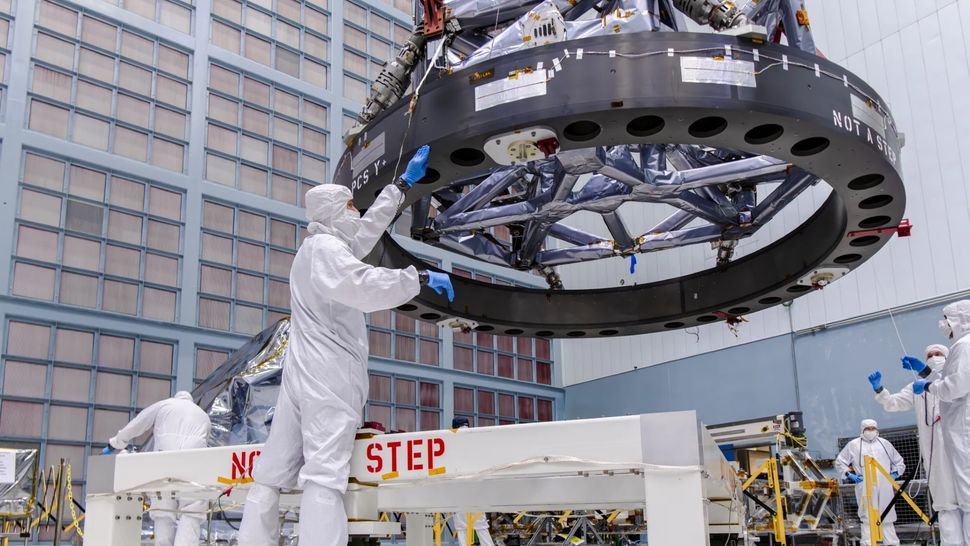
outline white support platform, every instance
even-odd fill
[[[622,417],[372,436],[357,439],[351,470],[352,482],[345,498],[348,516],[352,521],[351,534],[383,535],[399,533],[399,523],[372,525],[382,512],[405,512],[417,515],[460,511],[503,512],[602,509],[645,509],[651,545],[707,546],[709,522],[725,533],[729,511],[708,509],[708,501],[729,502],[739,496],[733,471],[693,411]],[[94,457],[89,462],[85,546],[128,546],[136,543],[141,523],[141,498],[161,495],[213,499],[233,484],[230,500],[243,503],[252,465],[263,446],[253,445]],[[412,517],[408,546],[429,545],[415,527],[421,517]],[[299,506],[298,495],[284,497],[283,505]]]

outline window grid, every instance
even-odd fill
[[[0,113],[5,112],[5,107],[7,92],[7,87],[9,80],[9,74],[7,68],[7,62],[11,54],[12,36],[11,29],[13,25],[13,11],[12,0],[5,0],[0,3]]]
[[[103,0],[109,3],[120,7],[135,14],[186,34],[192,34],[192,24],[194,8],[191,3],[180,0]]]
[[[203,382],[213,372],[227,360],[232,351],[231,349],[202,346],[197,345],[195,353],[195,361],[194,384],[197,385]]]
[[[87,13],[45,0],[40,4],[31,73],[29,129],[181,173],[185,170],[186,137],[189,103],[191,54]]]
[[[313,186],[327,181],[329,133],[326,128],[329,114],[328,106],[273,83],[221,65],[211,64],[207,114],[206,179],[294,205],[302,203],[302,195]]]
[[[388,431],[412,432],[416,431],[437,430],[441,428],[441,409],[442,383],[423,380],[413,377],[391,374],[369,373],[369,394],[365,409],[365,421],[378,422]]]
[[[18,442],[39,443],[46,466],[56,463],[59,457],[70,458],[77,477],[75,484],[83,488],[87,453],[98,453],[102,446],[142,408],[171,395],[174,388],[175,342],[136,335],[16,318],[6,321],[5,343],[0,359],[3,389],[0,393],[0,439],[5,443]]]
[[[198,326],[253,335],[279,319],[289,315],[290,299],[288,279],[290,267],[298,246],[302,226],[293,221],[245,209],[231,204],[205,200],[203,206],[199,286],[199,305]]]
[[[382,3],[388,6],[391,6],[407,14],[413,14],[413,6],[411,0],[382,0]]]
[[[474,426],[490,426],[555,420],[553,399],[482,388],[470,385],[455,384],[454,389],[454,409],[455,417],[467,417]]]
[[[258,1],[215,0],[213,8],[211,43],[264,65],[322,88],[328,88],[330,44],[329,37],[330,13],[313,6],[309,3],[292,0],[276,0],[275,9],[272,1]]]
[[[387,15],[348,1],[344,3],[343,35],[344,34],[342,93],[345,97],[363,104],[367,99],[370,83],[377,77],[386,61],[393,58],[397,49],[406,42],[411,33],[407,24],[397,22]]]
[[[19,192],[20,197],[15,232],[14,295],[34,298],[171,322],[177,319],[180,279],[184,194],[162,186],[32,152],[25,152]]]
[[[515,337],[510,331],[507,335],[496,335],[486,332],[479,331],[467,333],[457,332],[453,334],[454,345],[453,360],[454,368],[458,370],[532,383],[552,385],[551,341],[547,339],[541,338]],[[511,282],[485,274],[453,267],[453,274],[482,282],[512,286]]]
[[[436,324],[412,318],[390,310],[367,314],[370,356],[381,357],[436,366],[440,365],[441,342],[439,328]]]

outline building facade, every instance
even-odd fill
[[[80,496],[86,459],[141,408],[197,383],[248,337],[289,313],[288,267],[305,233],[302,200],[306,189],[326,181],[342,149],[341,135],[352,123],[379,68],[410,34],[410,1],[252,0],[0,0],[0,258],[8,266],[0,268],[0,446],[40,446],[45,464],[71,459]],[[371,394],[366,417],[397,431],[447,427],[454,413],[474,417],[479,425],[554,419],[563,407],[556,344],[541,339],[459,334],[389,311],[371,315]],[[537,278],[462,260],[409,240],[403,243],[445,269],[491,282],[532,285]]]

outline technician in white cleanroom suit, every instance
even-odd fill
[[[866,503],[866,487],[864,481],[864,456],[872,456],[888,472],[896,479],[905,472],[905,464],[902,457],[890,442],[879,437],[877,422],[871,419],[864,419],[861,424],[862,433],[860,437],[850,441],[839,454],[835,462],[835,467],[839,477],[855,483],[855,493],[858,504],[858,514],[861,522],[862,546],[870,546],[869,516]],[[873,501],[876,505],[880,514],[889,504],[894,495],[894,489],[881,473],[877,473],[876,483],[872,487]],[[886,516],[882,523],[883,544],[891,546],[900,544],[893,524],[896,519],[896,512],[894,507]]]
[[[155,451],[171,451],[206,447],[211,426],[208,414],[194,403],[191,394],[180,390],[174,397],[157,402],[146,408],[108,441],[112,449],[124,450],[133,439],[152,429]],[[154,523],[155,546],[198,546],[201,526],[206,516],[206,501],[182,501],[167,498],[151,501],[151,516]],[[106,448],[104,452],[109,453],[110,449]]]
[[[957,503],[962,517],[963,544],[970,545],[970,334],[970,300],[962,300],[943,307],[944,318],[939,324],[944,336],[955,341],[950,348],[949,358],[939,374],[933,373],[931,368],[914,357],[903,357],[903,364],[905,368],[914,370],[925,378],[915,382],[913,386],[914,393],[919,394],[926,392],[936,396],[940,402],[941,424],[945,454],[945,460],[948,464],[955,489]]]
[[[915,396],[912,382],[901,389],[898,393],[892,394],[881,385],[881,373],[877,371],[872,373],[868,378],[876,393],[875,398],[887,412],[898,412],[915,410],[920,447],[924,470],[928,476],[933,509],[937,512],[943,546],[964,546],[962,526],[962,516],[958,508],[952,473],[945,456],[942,427],[940,422],[939,399],[930,392]],[[947,346],[935,344],[927,347],[925,353],[926,361],[930,369],[935,372],[942,370],[949,352]]]
[[[279,544],[279,489],[303,489],[299,530],[300,546],[346,546],[348,540],[347,519],[343,503],[355,435],[368,393],[368,344],[364,313],[397,307],[417,296],[423,283],[453,299],[453,292],[448,274],[416,270],[413,266],[400,270],[372,267],[359,260],[370,251],[393,219],[403,201],[403,192],[425,175],[428,151],[425,145],[414,155],[401,179],[385,188],[363,219],[353,206],[351,190],[331,183],[315,187],[305,194],[309,236],[302,244],[292,264],[290,278],[292,317],[282,381],[270,434],[253,471],[254,482],[248,494],[238,538],[239,546],[269,546]]]
[[[468,546],[472,544],[472,537],[473,533],[478,536],[480,546],[494,546],[494,542],[490,535],[488,522],[484,513],[480,513],[477,518],[473,518],[472,530],[468,530],[468,520],[469,516],[474,517],[474,513],[457,512],[453,516],[454,527],[459,541],[459,546]],[[452,429],[470,428],[470,424],[467,417],[455,417],[452,422]]]

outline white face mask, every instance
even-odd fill
[[[360,214],[357,210],[348,208],[339,216],[332,221],[333,228],[338,231],[342,238],[348,242],[354,238],[360,228]]]
[[[875,440],[878,436],[878,431],[874,431],[869,430],[862,432],[862,438],[866,441],[871,442]]]
[[[951,326],[947,319],[944,319],[939,321],[938,325],[941,332],[947,339],[953,339],[953,331]]]
[[[941,356],[934,356],[927,359],[927,363],[930,368],[935,371],[942,369],[945,363],[945,357]]]

